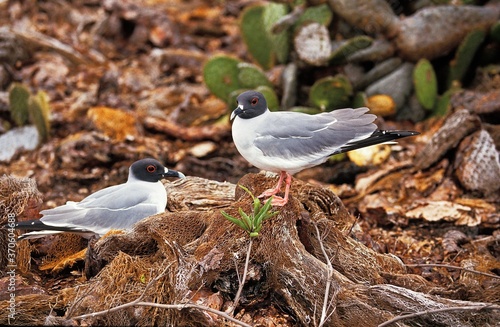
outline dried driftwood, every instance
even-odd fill
[[[285,207],[279,209],[279,214],[266,221],[259,236],[253,243],[248,279],[235,317],[247,323],[279,321],[285,325],[298,326],[314,325],[320,321],[325,291],[329,284],[327,326],[375,326],[403,313],[449,308],[453,310],[419,316],[403,321],[398,325],[487,326],[499,320],[498,310],[457,311],[457,307],[479,306],[484,309],[485,304],[453,300],[428,293],[445,293],[418,275],[407,274],[405,265],[395,256],[377,253],[358,242],[349,235],[355,220],[331,191],[295,180],[291,199]],[[166,212],[143,220],[128,234],[111,235],[98,241],[89,252],[87,265],[103,269],[85,284],[77,288],[65,290],[62,304],[68,306],[65,319],[109,308],[135,300],[142,295],[144,301],[168,304],[203,303],[218,310],[225,310],[234,297],[242,271],[249,238],[246,233],[223,218],[218,209],[211,209],[202,204],[203,210],[188,208],[173,197],[169,199],[169,207],[180,211]],[[100,324],[202,326],[223,324],[224,318],[195,309],[167,310],[143,306],[128,308],[93,317],[87,315],[85,323]],[[251,198],[237,187],[234,204],[227,201],[228,194],[233,188],[220,184],[224,191],[218,192],[215,183],[200,179],[189,179],[178,184],[186,198],[200,196],[200,190],[212,194],[211,207],[216,197],[220,197],[227,213],[237,215],[238,207],[251,212]],[[257,195],[275,183],[275,179],[261,174],[248,174],[239,181]],[[258,313],[260,307],[274,313],[274,317],[261,318]],[[158,282],[145,292],[146,282],[159,277]],[[324,253],[330,258],[333,269],[328,280],[329,272]],[[316,225],[321,237],[317,238]]]

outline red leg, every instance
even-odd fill
[[[284,206],[288,201],[290,187],[291,185],[292,177],[290,174],[286,173],[286,179],[285,194],[284,198],[274,196],[272,201],[272,205],[277,206]]]
[[[280,192],[281,187],[284,177],[288,175],[286,172],[282,171],[281,173],[280,171],[280,176],[277,184],[275,188],[269,189],[265,191],[260,195],[259,194],[258,198],[269,197],[274,195]]]

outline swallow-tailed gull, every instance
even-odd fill
[[[167,203],[167,193],[160,180],[166,177],[172,177],[185,178],[183,174],[174,170],[169,170],[156,160],[148,158],[134,162],[129,169],[128,179],[126,183],[108,187],[94,193],[79,202],[69,201],[64,205],[51,209],[41,211],[43,217],[37,220],[17,222],[16,228],[33,231],[19,236],[19,239],[32,239],[64,232],[78,233],[85,237],[89,237],[96,234],[101,236],[113,229],[129,230],[136,222],[144,218],[164,211]]]
[[[258,197],[269,197],[280,192],[282,181],[286,180],[285,194],[283,198],[274,195],[272,205],[282,206],[287,204],[292,175],[304,169],[318,165],[324,162],[332,155],[401,138],[420,134],[413,131],[391,131],[377,130],[377,126],[373,122],[377,117],[372,114],[367,114],[369,108],[345,109],[339,109],[329,112],[312,115],[296,112],[272,112],[268,109],[266,100],[261,93],[254,91],[247,91],[237,96],[238,106],[232,113],[231,120],[235,119],[232,126],[232,135],[235,146],[241,155],[249,162],[260,169],[281,174],[276,187],[265,191]]]

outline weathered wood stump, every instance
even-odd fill
[[[279,214],[265,221],[261,231],[253,243],[248,277],[240,304],[236,310],[236,317],[248,323],[280,322],[284,325],[301,326],[313,325],[319,322],[327,285],[328,267],[321,248],[322,244],[334,268],[330,286],[327,326],[375,326],[404,312],[414,312],[475,304],[425,294],[436,288],[420,276],[407,274],[404,264],[395,256],[377,253],[358,242],[349,235],[356,221],[347,211],[337,196],[327,189],[294,180],[289,204],[279,209]],[[146,280],[152,279],[167,268],[167,273],[145,295],[143,300],[167,304],[197,302],[223,311],[234,297],[243,268],[249,239],[245,232],[225,219],[220,213],[221,207],[228,213],[237,216],[239,207],[251,213],[251,198],[244,191],[229,184],[219,184],[199,178],[188,178],[167,185],[169,192],[169,208],[176,211],[163,213],[143,220],[129,234],[111,235],[98,241],[88,253],[99,261],[87,260],[87,266],[98,264],[101,271],[78,290],[67,292],[65,303],[73,303],[67,313],[67,318],[132,301],[143,292]],[[223,318],[194,309],[169,310],[142,307],[110,313],[103,317],[95,317],[87,322],[94,324],[149,324],[187,326],[200,325],[221,325]],[[481,311],[472,315],[466,312],[445,312],[413,318],[412,324],[454,326],[470,326],[494,324],[498,316],[492,311]],[[260,174],[247,174],[239,182],[256,195],[273,186],[277,179]],[[261,311],[273,312],[273,317],[266,316]],[[235,189],[235,202],[230,200]],[[318,238],[315,225],[320,230]]]

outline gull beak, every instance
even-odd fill
[[[185,178],[185,175],[181,172],[176,171],[174,170],[170,170],[166,168],[165,167],[165,171],[162,175],[162,177],[172,177]]]
[[[237,116],[244,112],[242,108],[242,105],[239,105],[232,113],[230,119],[231,120],[232,120]]]

